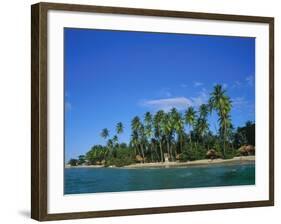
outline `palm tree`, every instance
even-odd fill
[[[143,133],[144,135],[142,128],[143,130],[143,126],[141,122],[139,117],[137,116],[135,116],[131,122],[131,125],[132,131],[137,133],[138,135],[138,144],[140,145],[143,161],[144,163],[144,153],[142,141],[143,140],[142,137]]]
[[[131,135],[131,141],[133,148],[134,146],[135,156],[139,153],[139,148],[138,150],[139,144],[139,140],[138,133],[135,131],[133,131]]]
[[[107,128],[103,128],[105,129],[102,129],[101,134],[100,132],[101,137],[105,139],[106,140],[109,136],[109,130]],[[106,153],[107,154],[109,154],[108,149]]]
[[[207,133],[209,129],[209,125],[206,119],[200,118],[198,118],[196,125],[196,132],[197,132],[201,139],[203,139],[203,144],[204,142],[204,137]]]
[[[196,113],[193,107],[189,107],[185,113],[185,123],[193,130],[196,123]],[[190,144],[191,142],[191,133],[190,135]]]
[[[172,136],[173,130],[171,115],[171,113],[165,113],[163,118],[162,121],[161,125],[163,130],[164,136],[165,134],[165,139],[167,147],[168,158],[171,159],[172,157],[172,153],[170,151],[170,144]]]
[[[146,138],[146,142],[148,142],[148,148],[151,142],[152,132],[152,114],[150,112],[146,112],[145,114],[144,121],[144,133]],[[152,147],[151,148],[151,149],[147,149],[150,150],[151,157],[152,160],[152,154],[153,156],[152,149]],[[151,147],[152,145],[151,143]]]
[[[146,138],[144,125],[141,123],[140,124],[139,131],[140,143],[141,153],[142,151],[143,162],[145,162],[145,156],[144,149],[145,151],[144,147],[147,142]]]
[[[101,132],[101,134],[100,134],[102,138],[107,139],[109,135],[109,130],[106,128],[104,128]]]
[[[112,139],[109,139],[107,142],[107,146],[109,150],[109,152],[107,153],[109,157],[112,153],[114,144]]]
[[[205,119],[206,119],[207,116],[209,112],[209,108],[207,104],[202,104],[199,108],[199,114],[200,118]]]
[[[205,140],[204,136],[206,135],[208,130],[209,130],[209,125],[207,121],[207,117],[209,112],[209,106],[206,104],[202,104],[199,108],[199,117],[197,121],[196,128],[198,130],[196,130],[198,134],[202,140],[202,142],[204,147]]]
[[[218,114],[219,118],[220,128],[220,133],[223,138],[223,154],[225,157],[225,150],[226,140],[228,132],[228,130],[231,126],[230,114],[232,106],[230,98],[226,95],[226,91],[222,89],[222,85],[216,85],[213,91],[209,100],[210,109],[212,110],[216,110]]]
[[[116,135],[114,135],[112,139],[114,147],[115,146],[119,145],[118,144],[118,136]]]
[[[118,122],[116,126],[116,130],[117,134],[122,134],[123,132],[124,127],[123,126],[122,122]]]
[[[160,161],[163,162],[164,160],[162,145],[162,141],[163,131],[161,123],[163,122],[164,114],[165,114],[163,110],[159,110],[155,115],[153,120],[154,132],[154,136],[157,141],[158,141],[160,150]]]
[[[180,148],[180,152],[182,152],[183,139],[184,131],[184,122],[180,113],[174,108],[171,110],[172,122],[172,126],[173,126],[178,137],[178,140]],[[176,157],[177,155],[177,148],[175,151]]]

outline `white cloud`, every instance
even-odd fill
[[[194,87],[198,87],[203,85],[203,83],[201,82],[196,81],[194,82],[193,83]]]
[[[231,88],[239,88],[243,87],[254,86],[255,82],[255,79],[253,75],[249,75],[251,76],[247,76],[242,82],[238,81],[236,81],[232,84]]]
[[[190,99],[183,97],[178,97],[174,98],[169,98],[153,100],[146,100],[140,104],[147,107],[150,107],[151,109],[168,111],[169,110],[173,108],[177,108],[178,110],[182,110],[187,108],[188,107],[193,105],[193,103]]]
[[[191,106],[198,107],[203,104],[208,102],[208,100],[209,94],[208,94],[206,89],[204,88],[203,87],[199,93],[199,95],[195,97],[191,97],[191,99],[193,103],[193,105]]]
[[[243,84],[239,81],[234,81],[233,86],[232,84],[231,88],[240,88],[242,85]]]
[[[249,102],[243,97],[236,97],[232,99],[232,106],[234,110],[236,110],[241,111],[241,110],[249,107]]]
[[[141,106],[148,107],[153,110],[161,110],[168,111],[172,109],[173,108],[175,108],[179,110],[185,110],[189,107],[192,106],[196,108],[200,106],[201,104],[209,102],[208,101],[208,94],[205,88],[204,88],[199,92],[198,96],[194,97],[187,98],[182,96],[181,97],[169,98],[165,98],[153,100],[145,100],[140,103]]]
[[[250,114],[254,114],[255,112],[255,104],[250,102],[243,97],[236,97],[232,99],[232,102],[233,110],[237,110],[236,111],[245,113]]]

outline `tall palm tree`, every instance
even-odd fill
[[[151,157],[151,159],[153,159],[152,156],[153,155],[152,148],[151,140],[152,134],[152,114],[150,112],[146,112],[145,114],[144,121],[144,133],[146,138],[146,142],[148,142],[148,151],[150,151]],[[151,144],[151,149],[150,147]]]
[[[118,144],[118,136],[116,135],[114,135],[112,139],[114,147],[115,146],[119,145]]]
[[[209,112],[209,108],[207,104],[202,104],[199,108],[199,114],[200,118],[205,119],[206,119]]]
[[[172,154],[170,150],[171,140],[173,132],[173,128],[172,124],[171,113],[165,113],[161,124],[165,138],[167,150],[169,160],[170,159],[172,158]]]
[[[141,153],[142,151],[143,162],[145,162],[145,151],[144,153],[145,148],[144,148],[146,143],[147,143],[145,132],[145,129],[143,124],[141,122],[140,124],[139,131],[140,143]]]
[[[105,129],[102,129],[101,134],[100,134],[102,138],[107,139],[109,136],[109,130],[107,128],[103,128]]]
[[[135,116],[131,122],[131,127],[132,131],[137,133],[139,137],[138,140],[138,144],[140,145],[143,161],[144,163],[144,158],[143,141],[142,137],[143,133],[143,126],[139,117],[137,116]]]
[[[174,128],[178,138],[178,142],[180,147],[180,152],[182,152],[183,139],[184,131],[184,123],[183,119],[181,115],[176,109],[177,108],[173,108],[171,111],[172,123],[172,125]],[[175,149],[175,156],[177,156],[177,149]]]
[[[193,107],[189,107],[185,113],[185,123],[193,130],[196,123],[196,113]],[[191,132],[190,134],[190,144],[191,142]]]
[[[133,148],[134,146],[135,156],[139,153],[139,140],[138,133],[136,131],[132,131],[131,137],[131,141]]]
[[[112,139],[108,139],[107,144],[107,146],[109,150],[106,154],[109,156],[112,155],[112,154],[114,143]]]
[[[199,118],[198,118],[196,126],[197,132],[201,139],[202,139],[203,145],[205,145],[205,137],[204,137],[207,133],[209,129],[209,125],[207,119],[207,118],[209,111],[209,106],[206,104],[202,104],[199,108]]]
[[[102,129],[101,134],[100,132],[101,137],[105,139],[106,140],[109,136],[109,130],[107,128],[103,128],[105,129]],[[109,150],[108,151],[107,149],[106,154],[109,154]]]
[[[157,141],[158,141],[160,150],[160,161],[162,162],[164,161],[163,150],[162,143],[163,133],[163,129],[162,125],[161,125],[163,121],[164,115],[165,114],[163,110],[159,110],[155,115],[153,120],[154,132],[154,136]]]
[[[118,135],[123,133],[123,129],[124,129],[122,122],[118,122],[116,126],[116,132]]]
[[[209,129],[209,125],[206,119],[200,118],[198,118],[196,125],[196,132],[197,132],[201,139],[203,139],[203,144],[204,142],[204,137],[207,133]]]
[[[230,98],[226,95],[226,91],[224,90],[223,89],[221,85],[216,85],[213,91],[209,100],[210,109],[212,110],[216,110],[218,114],[219,118],[220,128],[220,133],[223,138],[223,154],[225,157],[226,138],[227,138],[228,130],[231,126],[230,114],[232,106]]]

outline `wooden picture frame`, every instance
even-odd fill
[[[31,167],[31,217],[39,221],[88,218],[118,216],[149,214],[179,212],[222,209],[267,206],[274,206],[274,18],[270,17],[231,15],[203,13],[176,11],[153,10],[149,9],[125,8],[82,5],[47,3],[39,3],[31,6],[31,26],[32,30],[31,35],[32,42],[31,49],[31,75],[32,79],[31,84],[31,107],[32,125],[31,134],[32,134],[31,149],[32,160]],[[269,114],[269,185],[268,200],[246,201],[240,202],[174,206],[123,209],[96,211],[60,213],[50,214],[48,211],[48,152],[48,101],[47,97],[48,87],[48,57],[47,53],[48,45],[48,35],[47,31],[48,22],[47,15],[50,10],[56,10],[76,12],[98,13],[111,14],[146,16],[172,18],[187,18],[207,20],[224,21],[245,22],[267,24],[269,25]]]

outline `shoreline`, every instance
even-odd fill
[[[206,166],[210,165],[219,164],[233,164],[249,162],[254,162],[255,160],[255,156],[242,156],[240,157],[235,157],[231,159],[213,159],[215,160],[208,159],[191,161],[183,162],[173,162],[153,163],[137,164],[133,164],[122,167],[125,168],[154,168],[152,167],[159,168],[166,168],[179,167],[198,166],[206,165]]]
[[[235,157],[231,159],[213,159],[215,160],[208,159],[191,161],[183,162],[172,162],[144,163],[138,163],[127,165],[128,166],[118,167],[113,166],[111,167],[105,167],[108,168],[165,168],[180,167],[197,166],[201,166],[205,165],[205,166],[217,164],[236,164],[248,162],[255,162],[255,156],[241,156],[239,157]],[[74,166],[66,165],[65,168],[106,168],[102,165],[86,165]]]

